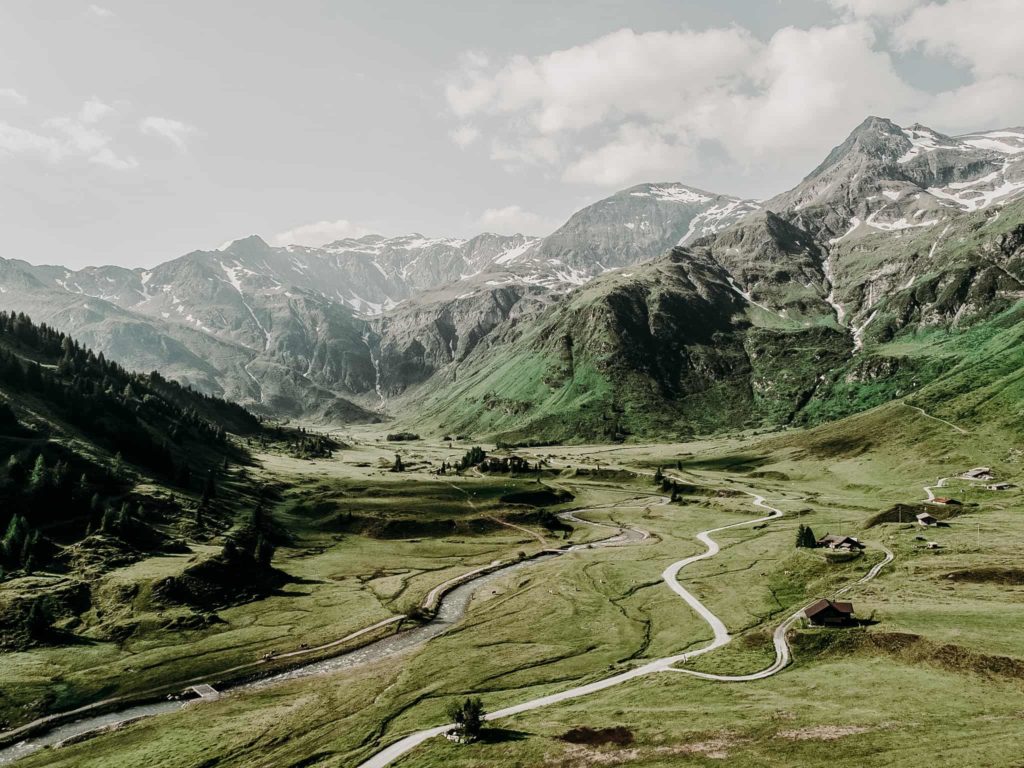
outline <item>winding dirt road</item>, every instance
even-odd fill
[[[719,648],[730,642],[731,638],[725,624],[678,581],[678,573],[689,564],[715,556],[721,548],[710,534],[783,517],[782,511],[767,504],[762,495],[751,494],[755,506],[768,510],[768,514],[754,519],[706,530],[695,537],[707,547],[705,552],[676,561],[667,567],[661,575],[665,583],[701,616],[712,629],[713,637],[710,643],[696,650],[655,660],[616,675],[557,693],[531,700],[487,714],[485,720],[492,721],[573,699],[613,687],[645,675],[658,672],[679,672],[704,679],[728,682],[737,682],[763,679],[779,672],[790,663],[791,653],[786,637],[789,629],[802,615],[803,607],[786,618],[773,633],[773,640],[776,656],[773,663],[764,669],[748,675],[731,676],[706,673],[676,668],[676,664],[681,663]],[[394,743],[361,764],[358,768],[385,768],[395,760],[429,739],[447,732],[453,724],[447,724],[413,733]],[[884,547],[885,559],[873,567],[865,576],[836,592],[834,596],[845,593],[856,586],[871,581],[893,558],[893,554]],[[571,516],[576,522],[590,522]]]

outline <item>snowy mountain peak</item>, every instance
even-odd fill
[[[665,183],[661,184],[647,184],[635,187],[628,191],[629,195],[635,197],[646,197],[661,201],[689,204],[701,204],[712,200],[714,196],[697,189],[677,183]]]

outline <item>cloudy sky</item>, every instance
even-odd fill
[[[1018,53],[1022,0],[520,0],[354,0],[271,2],[116,0],[5,0],[0,7],[0,255],[39,263],[148,265],[255,232],[272,242],[318,243],[367,232],[468,236],[482,230],[546,234],[580,206],[638,181],[679,181],[717,192],[762,198],[796,183],[868,114],[888,116],[905,125],[918,120],[946,133],[1024,125],[1024,57]]]

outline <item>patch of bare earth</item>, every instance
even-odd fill
[[[820,725],[779,732],[777,736],[781,738],[800,741],[807,740],[834,740],[875,730],[869,727],[850,725]]]
[[[563,768],[583,768],[587,766],[611,766],[624,765],[643,759],[654,757],[696,755],[711,759],[728,759],[730,749],[746,740],[726,734],[698,741],[652,747],[609,748],[598,748],[577,744],[570,744],[562,753],[545,756],[545,765]]]

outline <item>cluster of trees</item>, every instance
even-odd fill
[[[9,521],[5,534],[0,541],[0,578],[4,575],[5,570],[14,570],[19,569],[27,573],[31,573],[35,564],[40,541],[39,531],[31,527],[23,515],[15,513]]]
[[[420,440],[420,435],[409,432],[401,432],[397,433],[386,434],[386,440],[394,442],[412,441]]]
[[[77,520],[98,523],[101,515],[103,499],[117,492],[118,486],[110,472],[62,447],[50,444],[42,450],[30,448],[9,454],[0,466],[0,525],[9,525],[15,514],[23,517],[33,526],[46,526]]]
[[[468,451],[464,455],[456,464],[456,470],[461,471],[476,466],[485,460],[487,456],[486,451],[478,446],[474,446]]]
[[[228,441],[226,431],[261,436],[266,432],[260,420],[238,405],[197,392],[154,373],[133,374],[45,324],[35,324],[23,313],[0,312],[0,532],[4,532],[0,569],[30,571],[43,565],[57,550],[54,540],[100,532],[119,537],[136,545],[160,545],[165,539],[151,524],[149,512],[135,501],[124,501],[131,467],[170,484],[203,493],[201,513],[216,495],[215,467],[246,455]],[[114,458],[102,464],[50,437],[66,427]],[[309,450],[322,449],[321,438],[302,438]],[[18,421],[21,403],[32,417]]]
[[[0,312],[0,386],[17,396],[32,396],[44,401],[52,413],[112,452],[118,452],[126,461],[148,469],[174,483],[189,475],[181,467],[188,464],[188,454],[171,449],[191,441],[220,452],[228,450],[224,425],[210,418],[211,414],[222,415],[244,428],[259,428],[259,422],[239,406],[194,392],[156,374],[134,374],[81,346],[76,340],[44,324],[36,325],[23,314]],[[40,365],[40,360],[54,360],[53,367]],[[0,421],[10,422],[9,414],[1,414]]]
[[[800,523],[797,530],[795,545],[798,548],[817,548],[817,539],[811,527]]]
[[[450,705],[446,713],[454,724],[452,731],[459,742],[468,743],[478,740],[483,727],[485,712],[480,697],[470,697],[461,702],[456,702]]]
[[[517,473],[522,473],[540,470],[540,462],[536,463],[536,467],[531,467],[530,462],[521,457],[513,455],[509,457],[487,457],[480,463],[479,467],[482,472]]]
[[[240,529],[227,538],[220,554],[221,558],[226,564],[244,567],[256,565],[262,568],[269,568],[276,549],[275,541],[277,534],[271,515],[261,500],[252,510],[248,519]]]
[[[322,435],[306,433],[303,428],[289,444],[289,451],[293,457],[302,459],[331,458],[337,445],[333,440]]]

